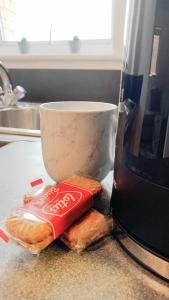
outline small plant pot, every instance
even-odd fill
[[[74,53],[79,53],[80,51],[81,45],[81,41],[79,40],[73,40],[69,42],[71,52]]]
[[[18,43],[18,47],[19,45],[20,52],[24,54],[29,53],[30,49],[30,44],[26,42],[27,43],[19,42]]]

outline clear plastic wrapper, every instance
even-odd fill
[[[92,244],[95,243],[105,236],[109,234],[112,229],[113,225],[113,219],[110,217],[105,216],[96,210],[94,209],[90,209],[86,214],[77,221],[61,235],[60,240],[67,246],[71,249],[76,250],[79,252],[81,252]]]
[[[1,239],[12,239],[27,249],[34,254],[38,254],[42,250],[46,248],[51,242],[57,238],[81,216],[93,206],[94,202],[93,198],[101,192],[102,188],[99,182],[95,180],[80,176],[74,176],[63,181],[53,186],[37,186],[36,191],[24,196],[23,205],[5,220],[4,224],[1,228],[0,235]]]

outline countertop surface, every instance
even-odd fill
[[[20,246],[11,243],[7,244],[0,240],[0,300],[29,299],[29,300],[82,299],[94,299],[141,300],[145,299],[162,300],[169,299],[169,285],[152,275],[134,262],[120,247],[111,237],[108,237],[101,243],[80,255],[76,252],[70,251],[59,242],[55,242],[38,256],[33,256]],[[23,194],[29,190],[29,182],[42,176],[46,183],[52,183],[45,170],[42,159],[40,142],[16,142],[0,148],[0,222],[11,211],[21,204]]]

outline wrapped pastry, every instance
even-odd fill
[[[103,237],[105,236],[112,230],[113,222],[112,218],[108,217],[105,216],[94,209],[90,209],[86,214],[77,221],[61,235],[60,240],[67,246],[71,249],[78,250],[76,251],[80,252]]]
[[[94,180],[83,177],[75,176],[57,184],[54,186],[48,186],[39,193],[32,195],[28,195],[24,197],[24,204],[12,215],[7,218],[5,222],[5,233],[10,235],[10,237],[26,248],[28,248],[32,253],[36,253],[45,248],[54,240],[62,234],[68,227],[93,206],[93,197],[99,194],[101,187],[100,183]]]

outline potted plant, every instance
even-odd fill
[[[30,50],[30,44],[24,36],[19,43],[18,41],[18,47],[19,45],[20,52],[24,54],[29,52]]]
[[[79,36],[74,36],[73,38],[69,43],[71,52],[73,53],[77,53],[80,52],[81,44],[81,40],[77,37]]]

